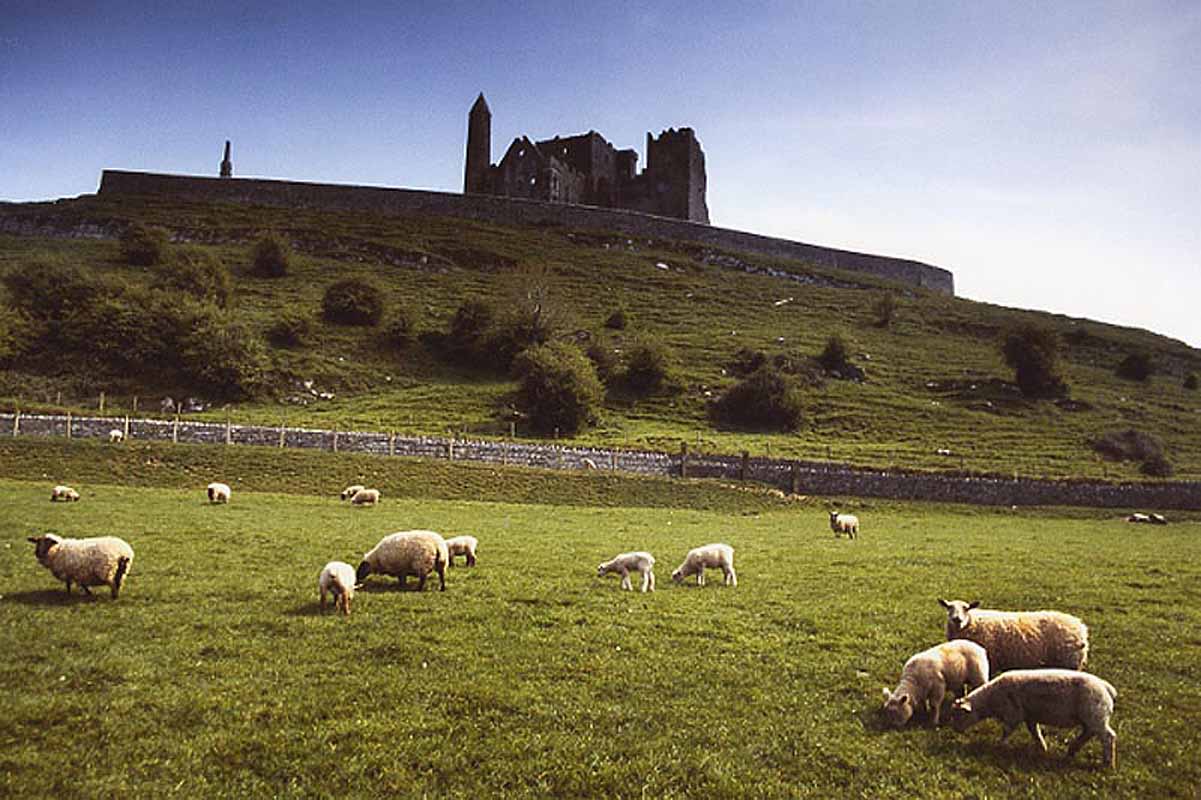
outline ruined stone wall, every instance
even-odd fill
[[[201,422],[184,419],[171,420],[0,414],[0,436],[29,436],[107,439],[112,429],[122,430],[128,440],[318,449],[397,456],[456,460],[552,469],[595,469],[655,476],[755,481],[797,494],[850,496],[1008,506],[1054,505],[1153,510],[1201,509],[1201,482],[1115,483],[1092,481],[1058,481],[873,470],[823,463],[739,456],[680,454],[497,441],[398,436],[379,432],[338,431]]]
[[[511,225],[548,225],[616,231],[632,236],[676,240],[865,273],[912,286],[924,287],[947,294],[954,294],[953,275],[945,269],[910,260],[847,251],[624,210],[539,202],[483,195],[466,195],[416,190],[234,178],[227,179],[107,170],[103,171],[99,194],[167,195],[194,201],[212,201],[404,215],[428,215],[466,218]]]

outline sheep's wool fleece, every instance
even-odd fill
[[[83,539],[63,539],[49,551],[43,563],[57,579],[64,581],[68,579],[85,586],[110,585],[117,571],[119,558],[124,557],[129,559],[129,568],[132,564],[134,553],[130,545],[118,537],[107,536]]]
[[[434,571],[434,566],[440,555],[443,564],[450,562],[446,542],[441,535],[432,531],[416,530],[394,533],[385,537],[362,558],[371,565],[373,573],[396,576],[407,574],[427,575]]]

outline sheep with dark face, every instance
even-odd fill
[[[350,503],[355,506],[374,505],[378,505],[381,495],[380,490],[363,488],[355,492],[350,499]]]
[[[423,590],[428,575],[435,571],[440,579],[440,590],[445,591],[445,569],[450,559],[445,539],[437,532],[422,530],[395,532],[385,537],[373,548],[365,554],[357,570],[356,582],[361,584],[372,574],[390,575],[398,578],[403,589],[408,575],[415,575],[418,579],[418,591]]]
[[[1014,612],[980,609],[979,602],[949,601],[940,599],[939,603],[947,610],[946,636],[948,640],[967,639],[984,647],[987,652],[992,676],[1011,669],[1029,669],[1043,667],[1057,667],[1067,669],[1083,669],[1088,655],[1088,627],[1077,617],[1053,610]]]
[[[90,594],[89,586],[109,585],[113,599],[116,600],[133,560],[134,553],[129,544],[120,538],[110,536],[79,539],[63,538],[51,533],[35,537],[28,537],[28,542],[35,544],[35,555],[40,564],[50,570],[56,579],[64,581],[69,594],[73,583],[78,584],[85,594]]]
[[[344,501],[349,500],[355,496],[360,491],[366,488],[365,486],[357,484],[346,487],[340,494],[340,499]]]
[[[219,482],[212,482],[206,488],[206,492],[208,499],[211,504],[225,504],[229,503],[231,496],[231,489],[227,484]]]
[[[836,538],[845,533],[849,538],[853,539],[857,537],[859,530],[859,521],[857,516],[849,514],[843,514],[836,511],[829,512],[830,520],[830,526]]]
[[[80,498],[79,492],[71,487],[63,485],[56,485],[52,490],[50,498],[51,502],[77,502]]]

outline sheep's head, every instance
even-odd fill
[[[979,600],[968,603],[959,600],[947,601],[939,598],[939,603],[946,609],[948,616],[946,628],[946,634],[948,639],[956,638],[960,633],[968,628],[971,620],[969,612],[979,606]]]
[[[949,720],[952,727],[958,732],[964,732],[981,719],[973,708],[969,698],[965,697],[954,700],[950,710]]]
[[[682,582],[686,576],[684,572],[684,568],[681,567],[672,572],[671,579],[677,584]]]
[[[359,565],[356,572],[356,585],[361,585],[372,572],[372,566],[368,561],[364,560]]]
[[[911,697],[906,693],[893,694],[886,687],[882,689],[885,699],[882,710],[886,722],[893,727],[898,728],[903,727],[912,716],[914,708]]]
[[[606,575],[607,569],[607,562],[602,562],[604,563],[599,564],[597,570],[597,576],[602,577]]]
[[[50,551],[62,541],[61,537],[53,534],[45,534],[37,537],[27,537],[27,540],[35,545],[35,555],[40,563],[45,564]]]

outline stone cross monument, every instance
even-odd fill
[[[220,165],[220,177],[224,178],[228,178],[232,177],[231,147],[230,141],[226,139],[224,151],[224,157]]]

